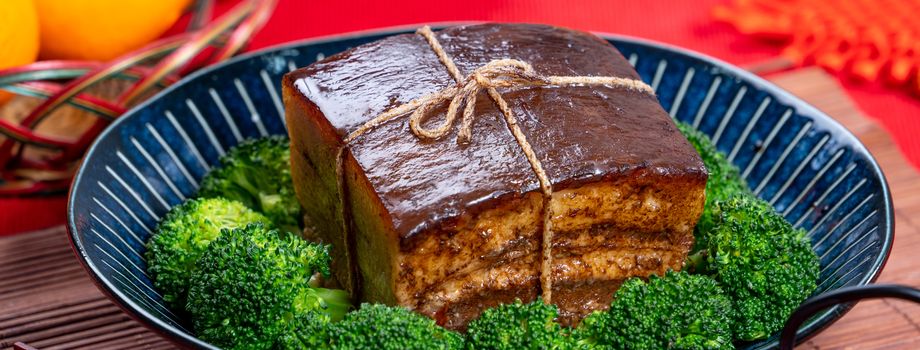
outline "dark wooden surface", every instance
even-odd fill
[[[63,227],[0,239],[0,350],[11,349],[16,341],[42,350],[86,348],[97,349],[161,349],[174,348],[172,344],[149,331],[125,314],[102,294],[90,280],[72,253]],[[892,189],[896,216],[896,239],[890,259],[879,281],[920,286],[920,177],[908,164],[884,131],[856,110],[834,79],[817,69],[803,69],[769,77],[775,82],[812,103],[840,121],[858,136],[880,162]],[[835,324],[798,348],[803,349],[920,349],[920,306],[898,301],[876,300],[861,303]]]
[[[0,239],[0,349],[10,349],[15,342],[22,342],[41,350],[62,349],[160,349],[175,348],[168,341],[152,333],[131,318],[115,305],[94,285],[73,254],[64,229],[60,227],[52,229]]]

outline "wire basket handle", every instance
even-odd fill
[[[895,298],[920,303],[920,290],[906,286],[891,284],[876,284],[843,288],[813,297],[807,300],[792,314],[782,330],[779,340],[779,349],[784,350],[792,350],[798,340],[796,334],[799,327],[810,317],[820,311],[839,304],[854,302],[866,299],[889,298]]]
[[[38,62],[30,65],[0,71],[0,88],[22,95],[43,98],[42,102],[18,122],[0,119],[0,133],[7,137],[0,143],[0,195],[26,194],[53,189],[64,189],[69,178],[68,170],[78,161],[89,145],[110,122],[155,91],[176,82],[178,78],[198,68],[227,59],[240,51],[257,30],[266,23],[276,5],[276,0],[243,0],[226,13],[209,23],[214,0],[200,0],[195,3],[187,32],[159,40],[109,62],[59,61]],[[86,131],[74,138],[65,139],[42,134],[36,130],[55,110],[64,105],[70,105],[92,113],[96,118]],[[133,84],[110,102],[83,92],[91,86],[107,79],[134,80]],[[26,146],[50,149],[56,153],[46,159],[27,159],[22,155]],[[60,174],[54,183],[45,178],[32,180],[22,174],[35,174],[43,171]]]

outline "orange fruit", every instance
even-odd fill
[[[40,26],[41,41],[40,58],[45,59],[69,59],[107,61],[139,48],[161,36],[181,15],[188,4],[190,0],[35,0]]]
[[[0,5],[0,69],[4,69],[27,64],[34,62],[38,54],[39,48],[39,28],[34,5],[32,0],[1,0]],[[4,91],[0,91],[0,105],[12,95]]]

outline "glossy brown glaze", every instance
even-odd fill
[[[348,146],[392,218],[393,226],[404,244],[409,244],[413,235],[437,226],[444,220],[490,206],[491,200],[503,196],[516,196],[537,189],[537,180],[492,102],[483,95],[477,105],[472,144],[461,146],[455,142],[456,132],[439,140],[421,142],[409,132],[404,117],[364,134]],[[691,174],[705,181],[705,171],[699,157],[679,133],[653,96],[612,88],[586,87],[552,87],[501,92],[513,109],[556,189],[573,187],[640,168],[658,174]],[[353,49],[292,73],[290,79],[298,91],[318,107],[341,138],[385,110],[446,87],[454,83],[422,37],[413,34],[392,37]],[[539,73],[550,75],[573,75],[638,77],[623,57],[609,44],[590,34],[551,26],[520,24],[487,24],[449,28],[437,33],[438,40],[464,74],[494,59],[513,58],[531,63]],[[444,117],[442,109],[432,118],[435,122]]]
[[[294,187],[318,238],[332,246],[335,279],[361,301],[402,305],[433,318],[450,329],[461,329],[488,307],[518,299],[529,301],[544,293],[547,279],[558,282],[551,291],[566,323],[575,323],[589,311],[605,307],[622,280],[680,268],[692,243],[692,229],[702,210],[706,173],[699,158],[652,95],[616,88],[571,86],[501,90],[552,183],[552,196],[545,196],[530,165],[492,100],[483,94],[477,101],[472,143],[458,145],[455,130],[442,139],[422,141],[409,132],[406,115],[345,142],[346,136],[380,113],[455,84],[421,35],[399,35],[353,49],[284,76],[283,92],[291,141]],[[589,34],[549,26],[517,24],[488,24],[445,29],[436,37],[464,75],[494,59],[512,58],[529,62],[542,75],[638,77],[626,60],[609,44]],[[551,263],[543,260],[544,238],[552,231]],[[429,124],[443,119],[446,106],[435,110]]]

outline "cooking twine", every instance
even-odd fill
[[[432,94],[426,95],[381,113],[349,134],[344,140],[347,145],[365,133],[385,123],[411,113],[408,122],[411,132],[420,139],[427,140],[437,139],[449,134],[462,110],[462,118],[457,138],[459,144],[471,143],[475,105],[480,91],[485,90],[501,111],[507,126],[524,154],[539,182],[543,196],[543,234],[541,252],[542,257],[540,280],[543,301],[548,304],[552,302],[552,257],[551,250],[553,234],[551,224],[552,214],[548,204],[553,192],[551,182],[542,165],[518,124],[515,115],[496,88],[520,88],[558,86],[603,86],[623,88],[654,96],[654,89],[643,81],[635,79],[609,76],[548,76],[537,73],[529,63],[515,59],[499,59],[490,61],[464,77],[455,64],[445,51],[429,26],[424,26],[415,32],[424,37],[432,50],[457,83]],[[427,128],[422,125],[432,115],[434,110],[449,100],[449,104],[444,121],[433,128]],[[338,171],[342,170],[342,160],[340,155]]]

